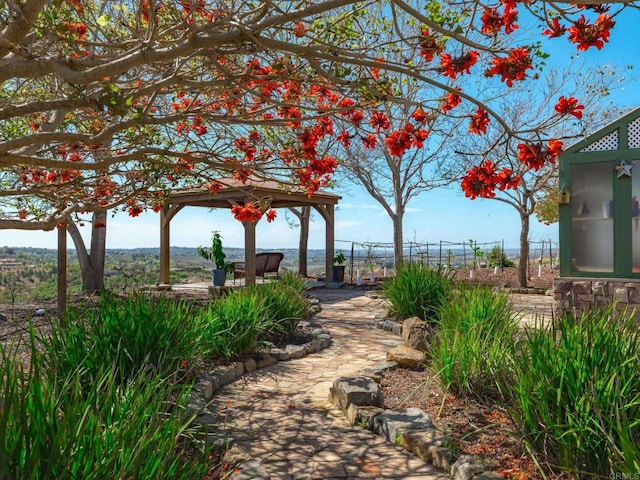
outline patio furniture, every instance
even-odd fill
[[[276,278],[279,278],[278,274],[279,272],[279,266],[284,257],[283,252],[262,252],[255,255],[256,263],[256,277],[260,276],[266,281],[266,273],[275,273]],[[245,277],[246,271],[246,266],[244,261],[239,262],[235,262],[234,275],[234,279]]]

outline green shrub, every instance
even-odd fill
[[[510,259],[506,255],[500,246],[496,245],[490,251],[487,256],[489,266],[494,267],[496,266],[501,267],[514,267],[515,263]]]
[[[217,300],[208,308],[201,311],[202,322],[205,326],[203,331],[207,348],[216,356],[227,358],[252,352],[264,336],[265,329],[267,329],[267,313],[263,297],[259,295],[255,287],[232,291],[228,295]]]
[[[280,285],[287,285],[300,295],[304,296],[307,289],[307,281],[302,277],[292,272],[287,272],[280,277],[276,283]]]
[[[295,288],[288,283],[275,282],[265,285],[258,289],[258,294],[262,298],[265,310],[265,320],[266,324],[264,327],[265,333],[272,339],[294,333],[300,321],[305,318],[308,312],[308,304],[306,300]]]
[[[382,287],[384,295],[391,305],[391,313],[401,318],[417,316],[426,321],[433,322],[437,320],[437,312],[454,284],[441,269],[432,269],[416,263],[404,263],[398,270],[395,276],[384,282]]]
[[[433,366],[445,387],[458,395],[472,396],[482,399],[488,396],[496,399],[499,393],[496,379],[503,377],[510,378],[509,369],[514,351],[514,343],[518,327],[517,319],[512,310],[508,296],[504,293],[494,292],[487,286],[470,286],[460,285],[443,304],[440,311],[440,320],[437,335],[431,351]]]
[[[146,365],[153,365],[161,375],[174,372],[182,361],[193,362],[201,355],[203,329],[199,321],[200,317],[194,314],[194,309],[183,302],[178,302],[162,297],[147,297],[138,294],[124,298],[103,294],[97,307],[71,310],[67,317],[67,327],[63,329],[54,326],[46,345],[50,365],[61,377],[82,368],[86,378],[93,378],[99,372],[116,366],[116,377],[121,384]]]
[[[126,384],[118,384],[118,374],[110,369],[98,373],[89,384],[85,385],[83,367],[61,378],[48,377],[32,337],[31,362],[26,370],[16,360],[15,354],[3,352],[0,363],[0,479],[64,480],[68,479],[101,480],[109,478],[162,479],[190,479],[203,478],[211,468],[210,454],[203,441],[205,432],[198,433],[184,409],[189,388],[178,388],[156,377],[154,372],[144,369],[132,376]]]
[[[531,448],[551,464],[576,472],[584,478],[607,477],[614,472],[637,472],[640,465],[640,360],[638,356],[639,336],[637,325],[613,308],[586,313],[579,321],[566,317],[555,322],[552,329],[536,329],[527,333],[526,348],[515,359],[515,382],[505,387],[514,389],[515,396],[512,408],[512,418]]]

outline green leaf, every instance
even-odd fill
[[[108,15],[104,14],[99,17],[96,19],[97,24],[103,27],[107,26],[111,21],[111,19]]]

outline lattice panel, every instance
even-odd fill
[[[640,118],[637,118],[628,124],[628,148],[640,148]]]
[[[619,149],[619,140],[618,131],[616,130],[607,135],[603,137],[597,141],[583,148],[580,152],[606,151]]]

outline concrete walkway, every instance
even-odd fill
[[[448,479],[447,475],[367,430],[351,426],[343,415],[328,402],[329,389],[336,378],[354,374],[385,360],[386,352],[399,343],[401,338],[372,326],[375,316],[386,313],[379,300],[367,297],[362,290],[323,290],[311,292],[321,301],[322,311],[312,318],[311,323],[330,330],[333,345],[326,349],[298,360],[283,362],[247,375],[223,388],[214,399],[211,411],[215,412],[217,424],[230,433],[235,443],[245,451],[250,459],[259,461],[272,480],[318,479],[323,480],[352,478],[376,480],[388,479],[425,480]],[[552,298],[533,295],[512,296],[516,310],[523,311],[523,321],[531,321],[532,312],[550,314]]]

